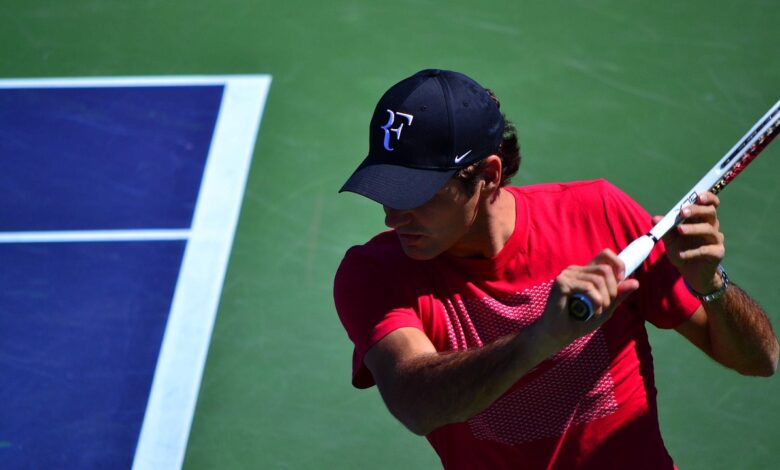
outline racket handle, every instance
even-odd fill
[[[644,260],[648,257],[656,242],[656,238],[652,234],[647,234],[632,241],[618,256],[623,262],[625,266],[625,270],[624,277],[626,278],[632,274]],[[576,293],[569,296],[568,303],[568,311],[571,316],[577,320],[582,321],[588,321],[594,314],[592,301],[584,294]]]
[[[571,295],[568,300],[568,311],[571,316],[577,320],[582,321],[588,321],[593,315],[593,306],[591,300],[586,295],[577,293]]]
[[[622,251],[618,255],[625,267],[624,278],[628,278],[648,257],[658,239],[650,233],[645,235],[634,240]],[[659,237],[666,233],[667,227]]]

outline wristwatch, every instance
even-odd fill
[[[725,270],[722,265],[718,265],[718,272],[722,281],[721,287],[715,291],[707,294],[702,294],[693,289],[688,282],[684,280],[686,286],[691,294],[693,295],[703,303],[707,303],[715,301],[723,296],[730,282]]]

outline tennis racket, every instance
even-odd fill
[[[682,222],[681,209],[687,205],[694,204],[701,193],[708,191],[717,194],[732,181],[761,153],[780,131],[780,99],[717,163],[648,233],[630,243],[618,256],[625,264],[625,277],[630,276],[649,255],[654,246],[668,231]],[[593,303],[585,294],[572,294],[568,300],[568,310],[570,315],[579,320],[586,321],[593,316]]]

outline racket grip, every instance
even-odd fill
[[[618,256],[623,262],[625,266],[624,279],[629,276],[641,265],[651,252],[657,240],[652,235],[647,234],[631,242]],[[584,294],[576,293],[569,296],[568,303],[568,311],[571,316],[577,320],[582,321],[588,321],[594,314],[592,301]]]
[[[649,233],[634,240],[622,251],[618,255],[625,265],[624,277],[627,278],[644,262],[651,252],[657,240],[654,236]]]

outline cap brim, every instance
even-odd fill
[[[452,176],[458,170],[441,170],[419,169],[387,164],[373,164],[375,165],[360,166],[345,183],[339,192],[347,191],[359,194],[390,208],[401,210],[413,209],[424,204],[432,198],[435,194]]]

